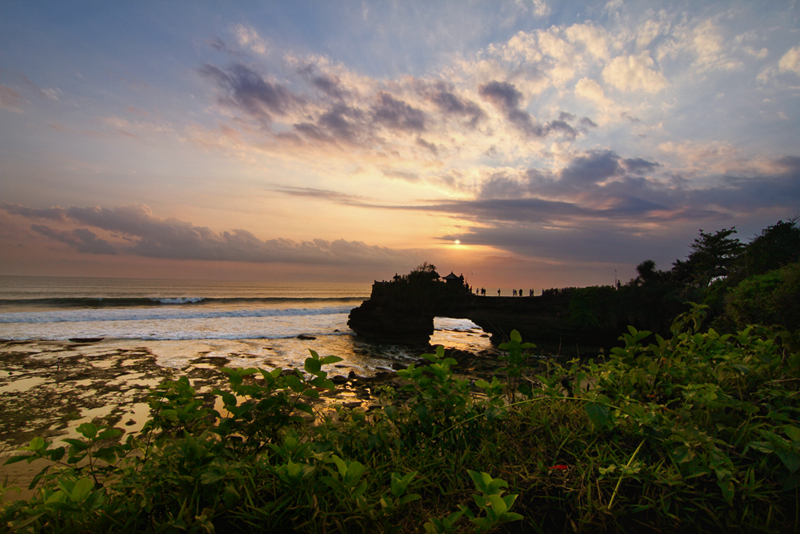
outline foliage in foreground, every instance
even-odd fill
[[[398,372],[408,384],[399,390],[384,389],[380,408],[368,412],[340,409],[333,419],[315,413],[313,400],[332,386],[323,367],[340,359],[311,353],[303,371],[228,370],[231,391],[216,392],[224,408],[219,414],[197,397],[186,378],[163,384],[151,394],[152,414],[140,437],[118,444],[119,430],[86,424],[78,428],[84,437],[57,448],[39,437],[9,462],[46,458],[52,465],[33,481],[39,491],[33,499],[4,506],[1,525],[16,532],[338,532],[460,532],[497,530],[543,532],[635,531],[647,528],[693,531],[787,532],[799,529],[800,414],[798,356],[786,352],[780,333],[751,326],[731,336],[700,330],[704,309],[698,306],[675,322],[669,341],[631,328],[620,346],[599,361],[571,362],[566,366],[530,357],[531,346],[512,333],[502,380],[469,382],[453,373],[458,364],[441,349],[424,356],[428,364]]]

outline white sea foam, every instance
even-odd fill
[[[187,308],[183,307],[169,308],[121,308],[64,310],[41,312],[22,312],[0,313],[0,323],[38,323],[71,322],[134,321],[206,319],[296,316],[330,315],[334,314],[349,313],[353,305],[315,308],[250,308],[246,307],[231,309],[207,308]]]

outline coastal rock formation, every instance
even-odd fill
[[[351,311],[348,324],[359,336],[374,342],[412,345],[427,344],[434,331],[434,317],[464,318],[471,320],[492,336],[492,342],[497,344],[507,340],[512,330],[518,330],[524,339],[553,351],[571,354],[596,351],[600,347],[614,346],[624,326],[611,314],[587,317],[577,315],[571,305],[572,294],[568,291],[550,291],[547,295],[536,297],[490,297],[474,295],[461,277],[449,276],[443,281],[431,267],[421,275],[422,266],[407,276],[395,276],[393,281],[375,282],[370,299]]]
[[[349,318],[348,325],[361,337],[383,343],[407,345],[426,345],[434,330],[434,316],[426,313],[403,306],[401,302],[394,303],[370,299],[351,311]]]

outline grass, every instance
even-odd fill
[[[634,532],[797,532],[800,527],[800,422],[800,357],[785,348],[785,333],[755,327],[727,335],[701,329],[704,310],[699,306],[676,320],[670,340],[632,329],[620,338],[624,345],[599,360],[560,363],[526,358],[532,347],[514,334],[506,345],[504,380],[468,382],[453,373],[456,362],[439,347],[424,366],[412,365],[398,373],[408,382],[404,388],[382,390],[380,410],[339,410],[336,422],[315,412],[312,401],[322,390],[334,388],[323,368],[339,358],[311,353],[302,371],[228,370],[230,390],[216,392],[226,407],[218,414],[206,406],[185,379],[164,383],[150,394],[151,416],[140,437],[119,444],[120,430],[87,424],[78,428],[84,437],[57,448],[38,437],[10,462],[47,458],[53,465],[33,482],[40,489],[34,499],[4,505],[1,524],[11,532]]]

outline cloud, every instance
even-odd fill
[[[2,204],[0,208],[12,214],[32,219],[39,218],[90,226],[122,237],[114,244],[100,238],[89,229],[57,230],[45,225],[33,224],[32,229],[49,238],[66,244],[79,252],[94,254],[125,254],[166,259],[231,261],[258,263],[290,263],[320,265],[394,265],[407,262],[409,252],[368,245],[360,241],[314,239],[300,242],[286,239],[261,240],[249,231],[241,229],[219,232],[172,218],[160,220],[146,205],[136,204],[109,209],[100,207],[84,208],[80,207],[37,209],[16,205]],[[314,191],[305,191],[313,196]],[[303,194],[301,190],[293,194]]]
[[[231,29],[232,32],[236,40],[240,46],[261,55],[266,55],[268,48],[267,43],[257,32],[253,27],[240,24],[234,24]]]
[[[22,107],[25,101],[19,94],[19,93],[12,88],[6,85],[0,84],[0,108],[17,113],[22,112]]]
[[[641,91],[649,93],[657,93],[667,85],[667,81],[661,73],[654,69],[655,64],[648,52],[643,52],[637,56],[620,56],[611,61],[603,70],[603,79],[609,84],[621,90],[634,92]]]
[[[96,234],[87,229],[75,229],[71,231],[58,231],[44,225],[32,224],[31,229],[45,236],[68,245],[81,253],[111,255],[116,254],[116,250],[111,244],[104,240],[99,238]]]
[[[800,45],[792,48],[785,53],[779,60],[779,68],[781,72],[793,72],[800,75]]]
[[[609,40],[604,29],[591,24],[576,24],[564,30],[568,39],[572,42],[581,43],[589,53],[596,59],[605,61],[609,59]]]
[[[493,104],[500,109],[507,112],[517,109],[522,99],[522,93],[516,89],[514,85],[506,82],[492,81],[479,87],[479,92],[482,97]]]
[[[383,175],[392,178],[398,179],[409,182],[417,182],[420,180],[420,176],[417,173],[400,171],[391,169],[382,169]]]
[[[397,99],[385,91],[381,91],[376,96],[376,100],[371,109],[373,120],[378,123],[390,129],[397,130],[420,132],[425,130],[425,116],[422,111],[411,106],[405,102]]]
[[[474,199],[456,200],[405,207],[401,209],[447,214],[453,218],[472,222],[469,230],[457,235],[442,236],[442,240],[460,239],[462,243],[490,245],[515,253],[527,250],[532,256],[542,252],[536,243],[549,243],[551,257],[573,257],[568,251],[559,251],[555,243],[582,242],[592,235],[599,240],[591,245],[595,259],[612,256],[602,248],[611,244],[613,235],[619,236],[628,246],[650,232],[665,232],[671,227],[701,226],[710,223],[724,224],[734,217],[744,221],[754,213],[782,211],[791,215],[800,201],[800,157],[781,157],[772,164],[772,172],[745,177],[735,172],[709,177],[702,188],[695,182],[670,179],[669,175],[650,177],[645,175],[662,171],[663,165],[642,157],[624,158],[609,150],[596,150],[577,154],[561,169],[550,171],[531,168],[524,172],[511,170],[492,174],[485,179]]]
[[[322,199],[338,203],[352,205],[364,205],[369,198],[362,196],[343,193],[336,191],[302,187],[284,187],[276,190],[281,193],[293,196],[302,197],[308,197]]]
[[[659,60],[664,57],[677,57],[686,51],[695,57],[692,66],[700,72],[715,70],[733,71],[742,67],[742,63],[729,55],[726,49],[726,40],[720,28],[713,18],[700,19],[693,18],[673,26],[669,40],[659,48],[658,53]]]
[[[225,41],[218,37],[214,37],[206,41],[208,45],[215,49],[219,52],[229,55],[229,56],[239,58],[246,55],[236,50],[229,47]]]
[[[560,133],[566,137],[574,139],[579,131],[560,118],[547,124],[541,124],[528,112],[519,108],[523,98],[522,93],[512,84],[507,82],[493,81],[479,86],[479,94],[486,100],[491,103],[499,110],[505,113],[507,120],[527,136],[543,138],[552,133]]]
[[[454,116],[466,119],[466,125],[472,128],[476,127],[479,121],[485,118],[485,113],[481,107],[477,104],[456,94],[453,86],[444,82],[438,82],[430,86],[426,85],[420,88],[420,93],[431,102],[436,105],[439,110],[447,116]]]
[[[621,168],[619,162],[619,158],[614,152],[606,150],[607,151],[591,151],[586,154],[575,158],[568,166],[561,170],[560,175],[560,183],[572,186],[581,187],[587,184],[593,184],[605,181],[606,179],[620,174]]]
[[[790,156],[779,158],[771,163],[770,170],[746,176],[736,171],[706,177],[702,186],[696,181],[674,179],[661,163],[642,157],[623,158],[611,150],[594,150],[576,154],[561,169],[549,170],[536,169],[499,171],[487,176],[473,199],[453,200],[393,208],[449,215],[465,229],[462,233],[439,236],[444,243],[459,239],[463,244],[491,246],[517,255],[566,261],[590,262],[595,261],[636,262],[648,255],[662,262],[672,261],[674,257],[664,257],[663,248],[668,244],[685,246],[687,228],[743,223],[757,213],[784,213],[776,217],[792,216],[800,202],[800,157]]]
[[[245,112],[250,116],[267,123],[272,122],[274,116],[282,116],[287,114],[292,107],[302,104],[302,99],[280,84],[267,80],[263,76],[242,63],[235,63],[227,71],[208,63],[198,70],[201,75],[216,82],[218,86],[226,92],[220,99],[220,104]]]

